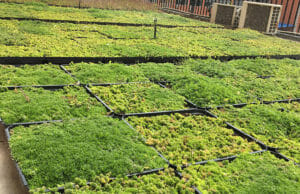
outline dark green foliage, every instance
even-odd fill
[[[147,144],[154,146],[158,150],[173,164],[184,164],[191,163],[233,155],[244,152],[249,152],[261,149],[255,142],[249,142],[241,137],[234,135],[233,130],[225,128],[224,123],[212,117],[190,115],[188,116],[184,116],[180,114],[175,114],[170,116],[140,117],[129,117],[128,120],[147,140]]]
[[[128,127],[124,122],[115,120],[112,118],[102,116],[91,119],[81,119],[71,120],[61,123],[57,123],[38,125],[33,125],[29,127],[15,127],[11,133],[10,145],[14,159],[18,162],[31,188],[41,187],[43,186],[52,187],[62,183],[73,181],[77,177],[89,180],[94,179],[96,175],[109,173],[113,176],[131,173],[140,172],[146,169],[158,168],[163,166],[164,162],[157,154],[154,150],[143,144],[138,134]]]
[[[106,114],[105,108],[94,98],[90,97],[83,88],[75,87],[64,87],[66,88],[54,91],[45,90],[41,88],[30,88],[18,89],[7,91],[0,91],[0,116],[5,123],[27,122],[36,121],[51,120],[71,118],[81,117],[85,117]]]
[[[31,33],[31,34],[44,35],[52,35],[52,33],[50,27],[52,26],[47,25],[47,23],[36,21],[23,21],[19,23],[19,28],[20,32]]]
[[[300,73],[300,63],[296,60],[287,59],[279,60],[259,59],[251,59],[235,60],[225,63],[213,60],[188,60],[183,64],[187,67],[198,73],[213,78],[219,78],[229,86],[234,87],[243,92],[247,92],[249,96],[257,97],[268,101],[300,97],[300,81],[299,77]],[[266,79],[258,78],[262,76],[271,76]]]
[[[75,82],[75,80],[61,70],[58,66],[52,65],[43,65],[33,66],[27,65],[18,67],[12,66],[2,66],[1,64],[0,69],[0,75],[1,73],[0,81],[0,85],[3,86],[13,86],[36,85],[56,85],[71,84]]]
[[[184,97],[178,95],[167,89],[163,88],[156,84],[152,83],[148,83],[146,84],[130,84],[114,85],[107,87],[91,87],[92,91],[117,113],[129,113],[148,112],[161,111],[172,110],[185,109],[185,104]]]
[[[108,63],[110,64],[93,64],[81,63],[79,64],[70,64],[72,65],[66,67],[71,73],[83,83],[109,83],[130,82],[145,81],[149,81],[143,74],[139,69],[132,67],[134,66],[129,66],[122,64],[112,63],[114,64]]]
[[[177,93],[185,97],[195,103],[199,106],[206,106],[237,103],[251,101],[255,100],[255,98],[247,94],[247,92],[238,89],[231,85],[229,85],[224,81],[217,78],[212,78],[202,75],[196,73],[188,66],[175,65],[169,63],[161,64],[148,63],[144,64],[139,64],[138,66],[144,73],[148,77],[153,80],[160,81],[167,81],[171,82],[169,85],[170,88]]]
[[[210,78],[203,76],[194,76],[190,76],[182,77],[172,84],[172,89],[177,93],[182,95],[193,102],[202,107],[226,104],[230,104],[251,102],[257,99],[253,96],[246,93],[248,92],[239,89],[234,86],[226,84],[224,81],[214,78]]]
[[[291,162],[286,162],[277,158],[269,153],[265,153],[261,155],[242,155],[229,164],[227,160],[221,163],[211,162],[205,165],[191,166],[184,170],[185,171],[184,176],[190,180],[191,184],[195,184],[203,193],[255,193],[259,194],[272,193],[298,193],[300,189],[300,168]]]

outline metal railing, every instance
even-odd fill
[[[210,17],[212,7],[213,3],[221,3],[228,4],[237,5],[241,6],[244,0],[148,0],[162,8],[174,9],[176,10],[193,14],[206,17]],[[278,28],[283,31],[300,32],[300,0],[247,0],[249,1],[267,3],[277,4],[282,5],[282,10],[279,24]]]

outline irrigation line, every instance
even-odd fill
[[[176,63],[190,58],[195,59],[210,59],[219,60],[223,62],[232,60],[245,59],[249,58],[250,59],[260,58],[273,59],[281,59],[288,58],[298,60],[300,60],[300,54],[296,55],[252,55],[230,56],[151,56],[129,57],[0,57],[0,64],[3,65],[35,65],[46,64],[50,63],[53,65],[62,65],[72,63],[70,62],[76,63],[87,62],[87,63],[91,62],[96,63],[108,63],[110,62],[117,63],[115,62],[127,64],[146,63],[150,62],[159,63]]]
[[[66,20],[46,19],[33,18],[19,17],[0,17],[0,20],[9,20],[28,21],[37,21],[51,23],[68,23],[77,24],[96,25],[108,25],[121,26],[140,27],[151,27],[155,26],[153,24],[139,23],[127,23],[113,22],[109,22],[89,21],[82,21],[70,20]],[[223,27],[207,26],[193,26],[175,25],[171,25],[157,24],[156,26],[163,28],[212,28],[223,29]]]

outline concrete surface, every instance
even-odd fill
[[[8,144],[6,140],[4,131],[4,127],[1,123],[0,126],[0,194],[27,194],[28,192],[26,188],[23,185],[21,181],[18,173],[14,163],[11,158],[9,149],[8,148]]]

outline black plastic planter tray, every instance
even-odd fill
[[[113,109],[112,109],[101,99],[95,94],[92,92],[88,86],[84,86],[84,87],[89,94],[93,97],[97,99],[97,101],[99,101],[106,109],[106,110],[112,114],[114,113]]]
[[[44,121],[40,121],[28,122],[20,123],[6,124],[4,123],[5,126],[9,127],[9,129],[19,126],[23,126],[27,127],[31,125],[36,125],[48,123],[58,122],[62,122],[64,120],[48,120]]]
[[[150,147],[166,162],[170,167],[174,167],[174,165],[170,163],[168,159],[167,159],[153,146],[148,146]],[[138,133],[136,129],[130,124],[126,121],[124,117],[121,118],[124,123],[131,129],[137,133]],[[146,139],[141,135],[142,140],[145,142],[146,142]]]
[[[213,107],[202,107],[198,106],[194,103],[191,101],[187,99],[184,100],[191,106],[191,107],[205,110],[209,110],[215,108],[220,109],[224,108],[228,106],[232,106],[236,108],[241,108],[248,105],[253,104],[258,104],[258,102],[244,103],[234,104],[220,105]],[[300,98],[295,98],[293,99],[286,99],[280,100],[268,101],[264,101],[261,99],[257,99],[260,100],[260,104],[267,104],[282,103],[299,102],[300,102]],[[169,88],[163,84],[163,82],[155,82],[158,84],[162,87],[165,88]],[[169,82],[164,82],[166,83],[171,83]],[[210,114],[212,114],[211,112]]]
[[[156,83],[163,88],[164,88],[168,89],[169,88],[164,85],[166,83],[170,83],[172,82],[162,81],[164,82],[161,81],[157,82],[153,82]],[[190,107],[194,108],[198,108],[198,106],[189,100],[187,99],[185,99],[185,101]]]
[[[102,103],[109,112],[115,117],[120,118],[132,116],[148,116],[148,115],[152,116],[169,114],[176,113],[187,113],[197,111],[199,112],[199,109],[195,108],[193,108],[195,106],[192,104],[190,104],[186,101],[187,102],[189,107],[193,107],[191,108],[186,109],[174,110],[161,111],[149,112],[129,113],[123,113],[125,114],[117,113],[100,98],[95,94],[94,94],[88,86],[90,85],[86,85],[84,86],[88,93],[93,96],[101,103]],[[154,83],[156,82],[147,81],[145,82],[135,82],[117,83],[91,84],[93,86],[105,86],[117,85],[128,84],[137,84],[150,83]]]
[[[10,139],[10,130],[14,128],[14,127],[21,126],[39,125],[40,124],[56,122],[62,122],[62,120],[51,120],[47,121],[30,122],[26,123],[15,123],[10,125],[5,128],[5,132],[7,140],[8,143]],[[147,175],[150,174],[156,173],[160,171],[162,171],[166,168],[161,167],[163,168],[158,168],[154,169],[146,170],[142,172],[136,173],[127,174],[126,176],[130,178],[130,177]],[[29,186],[27,180],[17,162],[15,160],[15,164],[20,177],[24,186],[29,190]],[[64,187],[59,187],[58,190],[58,192],[64,192]],[[50,192],[50,190],[49,190],[45,192]],[[113,176],[112,180],[115,179]]]
[[[268,146],[262,142],[253,137],[252,136],[237,128],[231,124],[227,122],[224,123],[228,126],[226,127],[235,131],[234,132],[238,134],[238,135],[243,137],[244,138],[248,139],[249,141],[253,141],[257,143],[260,147],[264,149],[268,149],[270,147]]]
[[[164,56],[132,57],[0,57],[0,64],[5,65],[9,64],[12,65],[21,65],[26,64],[30,65],[45,64],[51,63],[55,65],[61,65],[68,64],[72,62],[76,63],[85,62],[102,63],[117,62],[127,64],[145,63],[149,62],[160,63],[176,63],[189,58],[198,59],[207,59],[209,58],[222,61],[227,61],[239,59],[244,59],[248,58],[253,59],[258,58],[277,59],[281,59],[288,58],[293,59],[300,60],[300,54],[296,55],[254,55],[232,56],[210,56],[212,57],[206,56]]]
[[[60,65],[60,69],[62,70],[69,75],[75,79],[84,86],[86,85],[89,86],[110,86],[114,85],[131,84],[136,84],[153,83],[158,83],[156,84],[165,83],[169,83],[171,82],[161,81],[151,81],[153,80],[145,81],[130,82],[126,82],[110,83],[81,83],[80,79],[79,79],[64,67],[64,65]]]
[[[181,168],[182,169],[184,169],[190,166],[195,165],[204,165],[208,163],[209,162],[219,162],[227,160],[231,161],[237,158],[239,156],[237,155],[232,155],[234,156],[230,156],[219,158],[214,159],[210,160],[206,160],[198,162],[192,163],[190,163],[186,165],[182,165]],[[256,154],[265,152],[268,150],[261,150],[257,151],[251,152],[248,154]]]
[[[53,90],[62,89],[65,87],[71,87],[80,86],[78,85],[70,84],[68,85],[29,85],[25,86],[27,85],[23,86],[0,86],[0,90],[2,88],[7,88],[5,89],[11,90],[25,88],[31,88],[29,87],[36,88],[41,88],[49,90]]]
[[[6,127],[5,129],[5,133],[7,141],[8,143],[10,139],[10,130],[17,126],[27,126],[35,124],[49,123],[50,121],[42,121],[43,122],[39,122],[23,123],[16,123],[12,125]],[[23,184],[27,190],[29,190],[29,186],[25,176],[24,175],[21,169],[16,161],[14,160],[15,165],[18,172],[20,178]],[[51,122],[55,122],[54,121],[51,121]],[[55,121],[56,122],[57,122],[59,121]]]
[[[140,117],[158,116],[161,115],[168,115],[176,113],[206,113],[200,109],[195,108],[191,108],[191,109],[172,110],[168,111],[162,111],[152,112],[136,113],[120,114],[114,113],[115,116],[118,117],[124,118],[129,117],[135,116]]]
[[[92,86],[109,86],[118,85],[133,84],[143,84],[154,83],[156,82],[146,81],[142,81],[140,82],[127,82],[111,83],[92,83],[87,85]]]
[[[295,162],[291,159],[282,154],[276,150],[274,150],[276,151],[270,150],[271,153],[277,157],[277,158],[282,159],[288,162],[289,161],[293,161],[295,165],[296,165],[300,167],[300,164],[299,164]]]
[[[137,176],[142,176],[156,173],[160,171],[164,171],[166,169],[164,168],[157,168],[155,169],[148,170],[138,173],[134,173],[126,175],[129,178],[136,176],[139,177]],[[57,192],[64,193],[65,188],[63,187],[58,187],[57,190]],[[116,179],[117,178],[114,177],[110,178],[110,181],[112,181]],[[90,185],[90,182],[87,182],[87,185]],[[51,192],[50,190],[46,190],[46,192]],[[75,187],[75,185],[72,186]]]
[[[248,105],[259,104],[266,104],[283,103],[300,102],[300,98],[296,98],[292,99],[285,99],[281,100],[267,101],[262,101],[258,103],[258,102],[245,103],[235,104],[221,105],[213,107],[198,107],[199,109],[203,109],[208,110],[216,108],[219,109],[225,108],[229,106],[231,106],[237,108],[241,108]]]
[[[264,151],[269,150],[269,147],[262,142],[258,140],[250,135],[235,127],[229,123],[225,122],[225,125],[226,123],[228,129],[232,129],[235,133],[236,134],[249,141],[253,141],[257,144],[263,149],[260,151],[250,152],[253,153],[260,152]],[[207,116],[212,117],[217,119],[218,117],[206,110],[196,109],[190,109],[190,111],[176,112],[175,113],[182,113],[180,114],[188,113],[193,114],[198,113],[198,114]],[[156,115],[152,114],[134,115],[131,116],[133,116],[148,117],[162,115],[169,115],[174,113],[175,112],[164,112],[164,114],[160,114]],[[129,127],[136,131],[134,127],[132,126],[125,120],[126,116],[123,116],[122,119]],[[168,163],[176,169],[177,168],[176,165],[171,164],[168,162]],[[162,158],[165,158],[167,162],[168,161],[169,160],[164,157]],[[153,146],[150,147],[152,147],[159,153]],[[221,158],[218,158],[214,160],[218,160]],[[147,141],[145,140],[147,139],[143,138],[144,141]],[[225,157],[225,159],[228,158],[228,157]],[[210,160],[205,160],[208,161],[212,161]],[[224,160],[224,158],[221,159]],[[231,156],[230,157],[234,157],[232,156]]]
[[[267,145],[259,140],[255,138],[241,130],[231,124],[227,122],[224,123],[228,126],[226,127],[231,129],[240,136],[249,140],[249,141],[253,141],[257,143],[263,150],[267,150],[274,154],[277,158],[284,159],[286,161],[294,161],[281,154],[277,149],[278,148],[271,147]],[[208,111],[205,111],[209,114],[210,113],[212,117],[218,118],[217,116],[213,114]],[[297,165],[300,165],[299,163],[293,162]]]
[[[142,27],[153,27],[154,25],[155,24],[151,24],[133,23],[128,23],[112,22],[108,22],[88,21],[84,21],[68,20],[64,20],[44,19],[35,18],[21,17],[0,17],[0,20],[9,20],[28,21],[36,21],[52,23],[64,23],[81,24],[108,25],[123,26]],[[159,24],[155,25],[158,27],[169,28],[186,27],[191,28],[216,28],[223,29],[223,27],[207,26],[190,26],[174,25],[170,25]]]
[[[216,161],[216,162],[220,161],[229,160],[233,160],[238,157],[238,155],[234,155],[232,156],[225,157],[221,158],[218,158],[210,160],[201,161],[201,162],[192,163],[185,165],[181,166],[182,169],[192,165],[203,165],[211,161]],[[182,176],[180,172],[178,172],[177,167],[176,165],[169,163],[168,159],[167,159],[158,151],[157,151],[155,147],[151,146],[156,152],[160,154],[160,156],[168,162],[170,167],[174,168],[175,172],[176,175],[180,178],[182,178]],[[211,117],[218,118],[207,110],[195,109],[191,109],[188,113],[197,113],[204,114]],[[240,130],[238,130],[238,135],[242,136],[244,138],[249,138],[257,143],[256,139],[249,135],[245,133]],[[267,151],[267,147],[262,143],[262,145],[258,144],[264,149],[258,151],[250,152],[250,154],[254,154],[261,153]],[[134,127],[129,124],[125,119],[125,117],[122,117],[122,120],[132,129],[136,131]],[[135,116],[147,117],[152,116],[158,116],[156,115],[151,114],[145,115],[147,114],[143,115],[132,115]],[[194,186],[191,187],[195,190],[195,193],[203,193],[199,190]],[[169,115],[173,113],[171,112],[164,112],[165,114],[163,115]],[[188,112],[178,112],[181,113],[186,113]],[[143,140],[146,141],[146,140],[143,136]]]
[[[62,70],[76,80],[79,81],[79,79],[77,78],[68,71],[63,65],[59,65],[60,69]]]
[[[168,163],[169,167],[173,168],[175,172],[175,175],[179,177],[181,179],[183,178],[180,172],[177,171],[177,166],[172,164],[168,161],[169,160],[165,158],[155,147],[151,146],[149,146],[157,152],[160,157]],[[135,128],[127,122],[123,116],[122,119],[126,124],[127,125],[133,130],[136,132],[137,132]],[[192,187],[195,191],[195,193],[201,193],[197,188],[192,186]],[[146,139],[142,136],[143,141],[146,142]]]
[[[237,134],[242,137],[247,139],[247,140],[256,142],[259,146],[263,149],[269,150],[271,148],[262,142],[253,137],[245,132],[239,129],[231,124],[227,122],[225,122],[225,123],[227,127],[227,128],[231,129]],[[206,116],[207,115],[214,118],[218,118],[217,116],[207,110],[203,110],[206,112]]]
[[[10,138],[10,133],[9,135],[10,130],[14,128],[14,127],[21,126],[27,127],[31,125],[38,125],[48,123],[61,122],[64,120],[48,120],[44,121],[36,121],[32,122],[16,123],[10,124],[2,123],[4,124],[6,128],[5,129],[5,133],[8,141]]]

